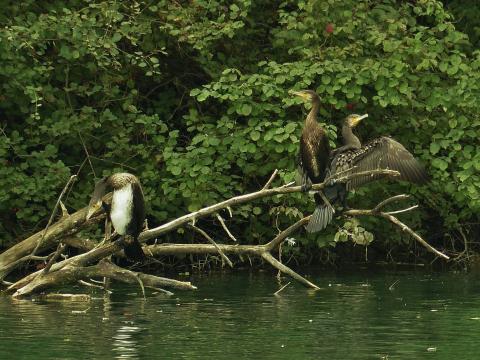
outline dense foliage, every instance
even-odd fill
[[[122,170],[140,175],[148,204],[150,224],[156,224],[217,201],[261,187],[275,168],[280,169],[282,182],[294,179],[294,159],[305,111],[287,92],[291,89],[315,89],[323,99],[322,118],[334,143],[339,119],[352,111],[371,114],[360,130],[364,140],[378,135],[391,134],[426,164],[433,181],[424,188],[385,182],[366,187],[351,198],[351,206],[369,206],[389,195],[406,191],[414,193],[422,208],[401,217],[411,225],[454,236],[461,229],[473,236],[480,209],[480,123],[477,106],[480,72],[480,52],[475,49],[466,33],[459,31],[448,8],[436,0],[404,1],[383,0],[275,1],[117,1],[109,0],[39,1],[30,0],[5,4],[0,17],[0,165],[0,239],[4,244],[44,226],[57,197],[70,175],[78,173],[80,178],[66,198],[66,206],[74,210],[86,205],[95,177]],[[250,242],[264,241],[281,228],[314,209],[309,197],[297,194],[245,205],[237,209],[230,225],[237,236]],[[361,226],[375,233],[389,232],[388,241],[397,243],[406,239],[379,220],[363,219]],[[304,245],[322,246],[333,241],[337,227],[331,226],[320,235],[298,235]],[[335,239],[343,239],[352,225],[351,221]],[[453,11],[461,7],[452,0],[447,7]]]

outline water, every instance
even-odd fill
[[[323,290],[313,292],[293,283],[277,296],[272,295],[280,286],[271,272],[237,273],[206,275],[190,279],[200,288],[195,292],[176,292],[175,296],[154,295],[148,290],[146,302],[139,296],[137,287],[116,286],[114,294],[106,296],[100,291],[91,293],[95,298],[87,303],[15,301],[7,297],[0,298],[0,359],[294,359],[480,359],[480,283],[475,275],[446,273],[402,272],[386,272],[381,269],[374,272],[360,270],[350,273],[322,273],[311,277]],[[81,291],[92,292],[88,287]]]

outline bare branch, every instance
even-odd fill
[[[48,256],[45,256],[27,255],[7,265],[0,269],[0,279],[2,280],[11,272],[25,262],[32,260],[40,261],[44,261],[48,260]]]
[[[87,239],[83,239],[76,236],[71,236],[73,237],[67,237],[62,239],[62,242],[68,246],[78,249],[84,252],[87,252],[95,248],[98,244],[95,242],[91,240]]]
[[[267,182],[262,189],[263,190],[268,189],[274,180],[278,173],[278,169],[275,169],[274,171]]]
[[[371,210],[360,210],[352,209],[344,212],[344,215],[357,216],[379,216],[384,218],[400,228],[401,230],[406,232],[410,235],[423,246],[429,251],[447,260],[451,259],[448,256],[434,248],[429,244],[419,235],[402,222],[392,215],[387,213]]]
[[[48,222],[44,230],[41,238],[32,252],[31,255],[35,255],[37,251],[40,247],[47,233],[47,231],[51,224],[56,214],[61,201],[64,195],[72,182],[76,180],[77,176],[78,175],[72,175],[67,182],[59,196],[50,217]]]
[[[234,239],[233,235],[229,232],[223,219],[217,212],[222,209],[270,196],[300,192],[302,186],[282,186],[274,188],[269,188],[276,172],[274,172],[264,188],[259,191],[234,197],[175,219],[154,229],[147,230],[141,233],[139,239],[142,242],[173,230],[181,226],[189,226],[208,240],[211,244],[162,244],[145,246],[143,251],[153,256],[183,254],[220,254],[225,261],[233,268],[233,264],[225,254],[245,255],[249,258],[254,256],[262,258],[274,267],[310,288],[319,289],[316,285],[304,278],[272,256],[271,251],[279,247],[288,236],[299,229],[309,221],[310,216],[304,217],[278,234],[274,239],[264,245],[230,245],[218,244],[204,231],[194,225],[188,224],[197,219],[215,213],[228,235]],[[10,286],[8,291],[16,291],[14,296],[22,296],[49,287],[67,282],[76,281],[99,276],[134,283],[140,283],[144,294],[144,287],[159,287],[158,278],[150,275],[132,272],[118,267],[112,268],[113,264],[100,260],[115,254],[121,254],[122,246],[118,241],[104,243],[97,246],[90,241],[81,241],[67,238],[63,241],[88,252],[51,264],[48,273],[43,276],[36,277],[41,271],[35,272],[26,276]],[[380,209],[389,203],[406,198],[406,195],[400,195],[384,200],[373,209],[369,210],[349,210],[344,212],[345,215],[358,216],[370,215],[383,217],[408,233],[430,251],[447,259],[448,257],[432,247],[417,234],[391,214],[408,211],[416,207],[392,212],[381,212]],[[45,241],[50,247],[62,238],[79,230],[85,223],[86,208],[52,225],[46,236],[44,233],[36,234],[35,240],[41,239],[44,234]],[[399,173],[391,170],[377,170],[344,175],[335,181],[346,181],[355,177],[375,174],[394,175]],[[5,253],[0,255],[0,273],[11,264],[19,260],[14,258],[21,252],[17,247],[16,253],[4,258]],[[312,190],[321,191],[327,184],[323,183],[312,185]],[[26,239],[22,246],[29,248],[33,240]],[[183,288],[194,289],[193,285],[189,284]],[[59,230],[54,228],[59,224],[63,224]],[[105,217],[97,216],[95,222]],[[171,282],[176,280],[165,279]]]
[[[78,130],[78,134],[82,144],[84,150],[88,161],[94,176],[96,179],[96,174],[92,163],[90,157],[90,155],[84,141],[82,136],[80,132]]]
[[[229,206],[237,205],[262,198],[276,195],[293,193],[302,191],[301,186],[296,186],[286,187],[283,186],[279,187],[257,191],[252,193],[237,196],[201,209],[195,212],[190,213],[175,219],[158,227],[142,232],[139,237],[139,241],[142,242],[173,230],[195,219],[201,218],[211,214]],[[347,175],[337,179],[337,181],[347,181],[353,178],[369,175],[374,175],[381,174],[394,176],[400,174],[396,171],[390,170],[374,170],[370,171],[365,171]],[[321,190],[327,186],[325,182],[318,184],[313,184],[310,189],[316,191]]]
[[[91,287],[98,288],[105,291],[106,292],[110,294],[113,292],[107,289],[103,286],[98,284],[91,283],[83,280],[79,280],[78,283],[85,286]]]
[[[373,211],[379,211],[388,204],[393,202],[410,198],[410,196],[405,194],[400,194],[402,195],[397,195],[386,199],[382,201],[377,205],[374,207]]]
[[[91,277],[105,277],[128,283],[138,283],[139,278],[146,286],[159,287],[170,287],[182,290],[194,290],[197,288],[190,283],[174,280],[136,272],[121,268],[108,261],[100,261],[97,265],[86,267],[67,266],[60,271],[50,272],[44,276],[38,277],[24,286],[19,288],[12,296],[17,297],[24,296],[55,285],[73,282],[83,279],[87,279]]]
[[[226,225],[223,218],[217,213],[216,216],[223,228],[227,234],[233,241],[237,242],[237,240],[229,230]]]
[[[394,211],[390,212],[386,212],[386,214],[392,215],[406,212],[413,210],[419,207],[418,205],[413,205],[415,206],[412,206],[408,208]]]
[[[218,252],[221,256],[228,264],[231,268],[233,268],[233,264],[230,260],[224,253],[222,250],[216,243],[206,232],[199,228],[191,224],[190,223],[190,227],[195,231],[200,234],[205,238],[216,248]]]
[[[313,288],[313,289],[317,290],[321,289],[320,288],[311,282],[295,272],[285,265],[280,262],[276,259],[268,252],[263,252],[262,254],[262,258],[266,260],[268,262],[274,267],[298,281],[307,287]]]
[[[288,236],[294,232],[299,228],[304,225],[307,224],[311,217],[312,216],[308,216],[301,219],[278,234],[275,238],[265,245],[264,245],[267,250],[271,251],[278,247]]]
[[[26,256],[31,254],[37,245],[40,245],[35,252],[42,251],[57,245],[60,238],[74,234],[80,230],[84,226],[91,224],[97,223],[104,219],[105,215],[100,212],[94,217],[86,221],[85,218],[88,211],[88,206],[71,215],[61,219],[56,223],[51,225],[44,236],[43,236],[44,230],[38,232],[28,238],[6,250],[0,254],[0,274],[8,273],[13,270],[24,262],[33,259]],[[107,202],[111,197],[111,193],[104,198]]]
[[[291,282],[288,282],[288,283],[281,287],[281,288],[273,294],[276,296],[278,296],[280,292],[284,290],[287,286],[289,286]]]
[[[67,246],[59,242],[57,249],[53,255],[49,260],[47,264],[43,270],[42,274],[47,274],[49,271],[54,262],[56,261],[66,247]]]
[[[85,226],[103,220],[105,216],[103,209],[100,209],[93,218],[86,222],[85,217],[88,211],[86,207],[52,225],[45,233],[42,231],[15,245],[0,255],[0,273],[5,272],[6,267],[31,252],[38,244],[38,247],[35,252],[55,246],[61,237],[72,235]],[[251,201],[262,198],[282,194],[287,194],[301,191],[301,186],[289,186],[292,184],[288,184],[275,188],[262,190],[255,192],[238,196],[204,208],[194,212],[175,219],[156,228],[147,230],[140,234],[139,241],[143,242],[173,230],[197,219],[219,211],[219,210]],[[350,174],[337,180],[347,181],[349,179],[370,174],[397,174],[397,172],[390,170],[375,170],[373,171],[360,172],[356,174]],[[313,191],[320,190],[326,186],[325,183],[311,185]],[[107,203],[111,198],[111,194],[107,194],[104,199]],[[20,260],[17,265],[22,264]]]

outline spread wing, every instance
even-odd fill
[[[357,150],[349,150],[339,154],[332,160],[332,173],[336,173],[341,172],[346,175],[348,174],[379,169],[387,169],[399,171],[400,175],[397,179],[408,181],[413,183],[422,184],[429,180],[428,175],[423,167],[403,145],[391,138],[387,137],[381,137],[371,141]],[[366,183],[385,177],[385,175],[366,175],[353,178],[347,182],[347,190],[358,187]]]

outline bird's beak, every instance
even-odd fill
[[[305,93],[301,91],[295,91],[291,90],[288,92],[292,95],[298,96],[304,99],[308,99],[308,95]]]
[[[359,125],[357,124],[361,122],[360,121],[368,117],[368,114],[363,114],[365,115],[361,115],[355,118],[352,122],[352,126],[354,126]]]
[[[101,200],[89,206],[89,208],[86,216],[86,220],[89,220],[95,212],[96,213],[102,206],[102,202]]]

